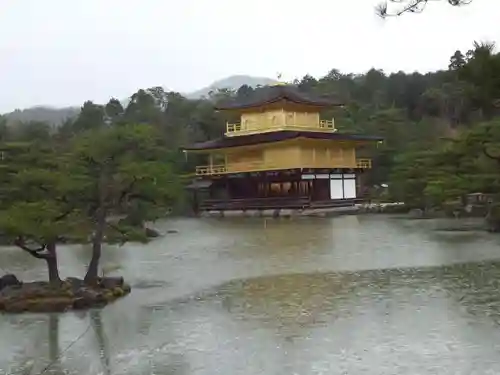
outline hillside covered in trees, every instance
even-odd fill
[[[24,123],[32,121],[44,122],[55,127],[59,126],[66,121],[77,117],[80,111],[80,106],[63,108],[47,106],[35,106],[29,108],[21,109],[17,109],[11,112],[3,114],[4,120],[11,126],[15,126],[19,123]],[[209,85],[193,92],[182,94],[189,99],[196,100],[209,97],[214,92],[220,90],[236,90],[243,85],[247,85],[251,87],[256,87],[268,85],[277,81],[263,77],[257,77],[246,75],[234,75],[216,81]],[[127,106],[129,102],[129,97],[121,101],[122,105]]]

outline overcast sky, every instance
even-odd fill
[[[105,102],[111,97],[125,98],[140,88],[161,85],[170,90],[189,92],[208,85],[215,80],[236,74],[275,77],[278,71],[288,80],[308,74],[319,77],[334,67],[344,72],[363,72],[375,66],[388,72],[400,70],[422,72],[447,67],[449,56],[457,49],[467,50],[474,40],[500,41],[500,0],[475,0],[472,5],[458,9],[448,6],[445,1],[430,4],[425,13],[382,21],[373,14],[377,0],[72,0],[0,0],[0,113],[30,106],[46,104],[55,106],[80,105],[86,100]]]

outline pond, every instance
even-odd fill
[[[210,375],[377,374],[500,374],[500,291],[500,237],[476,230],[476,223],[453,220],[412,220],[380,215],[355,215],[332,218],[268,219],[176,219],[157,224],[161,231],[174,228],[178,230],[144,246],[130,244],[105,249],[103,265],[114,269],[131,283],[133,290],[129,296],[101,310],[64,314],[0,315],[0,374],[126,374]],[[44,264],[15,249],[5,248],[0,250],[0,267],[26,280],[45,278]],[[90,249],[74,246],[60,248],[61,276],[83,275]]]

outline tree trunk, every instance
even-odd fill
[[[56,242],[52,242],[47,244],[47,256],[44,258],[47,264],[49,277],[49,284],[60,285],[61,281],[58,269],[58,265],[56,247]]]
[[[100,173],[97,189],[99,205],[95,212],[95,223],[96,223],[92,241],[92,257],[86,274],[84,278],[84,283],[87,285],[93,286],[97,285],[98,279],[98,273],[104,235],[106,224],[106,219],[107,213],[106,209],[107,199],[108,179],[107,168],[105,164]]]
[[[101,252],[101,244],[93,240],[92,249],[92,257],[88,267],[87,272],[84,278],[84,283],[88,285],[93,285],[93,286],[97,284],[99,264],[100,260]]]
[[[97,216],[97,220],[96,229],[92,241],[92,255],[84,280],[84,284],[95,286],[98,280],[98,272],[102,249],[102,244],[104,237],[104,232],[106,223],[105,221],[106,217],[105,213],[103,209],[98,209]]]

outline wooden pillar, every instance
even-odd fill
[[[199,203],[198,192],[196,188],[194,189],[193,190],[193,194],[192,199],[193,197],[192,208],[195,215],[196,213],[196,216],[199,212]]]
[[[264,192],[264,196],[267,198],[269,195],[269,186],[266,173],[264,172],[263,176]]]

